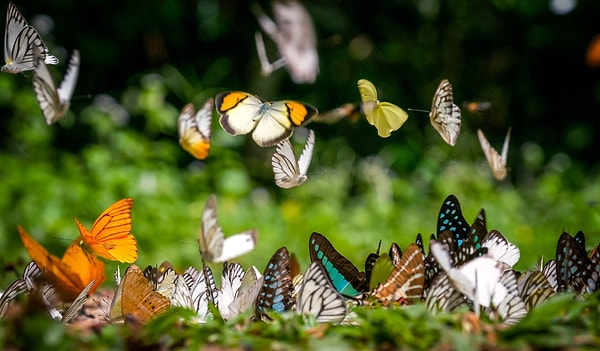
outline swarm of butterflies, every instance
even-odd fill
[[[131,263],[137,259],[137,243],[131,232],[131,209],[134,201],[127,198],[116,202],[103,212],[89,230],[75,218],[80,234],[68,248],[61,259],[51,255],[22,228],[18,227],[20,237],[32,260],[26,266],[22,276],[7,287],[0,297],[0,318],[9,315],[19,294],[29,295],[29,300],[46,309],[52,318],[71,324],[88,322],[99,325],[132,321],[144,323],[173,307],[187,308],[196,313],[190,323],[202,323],[211,318],[231,319],[244,314],[255,320],[269,321],[273,313],[296,313],[319,322],[349,325],[357,324],[351,309],[394,305],[398,306],[425,303],[430,311],[468,311],[504,325],[515,325],[532,309],[557,293],[568,291],[580,296],[594,292],[600,283],[600,244],[587,254],[584,234],[580,231],[574,236],[562,232],[557,244],[556,257],[528,271],[519,272],[512,269],[520,257],[520,250],[497,230],[488,230],[483,208],[470,225],[464,218],[457,198],[450,194],[442,203],[437,220],[437,234],[431,234],[428,254],[425,250],[421,233],[403,251],[397,243],[392,243],[387,253],[380,253],[381,240],[375,253],[368,254],[362,271],[340,253],[324,235],[314,232],[309,236],[308,247],[311,263],[305,271],[301,271],[298,262],[286,247],[278,248],[262,270],[254,266],[245,269],[234,259],[254,249],[259,233],[253,229],[226,237],[218,223],[216,198],[213,194],[207,199],[198,236],[201,264],[198,268],[191,266],[179,273],[167,260],[159,266],[147,266],[144,270],[133,263],[122,273],[118,268],[114,275],[116,289],[111,300],[106,293],[95,292],[105,279],[103,259]],[[209,264],[223,264],[220,287],[216,287],[214,274]]]

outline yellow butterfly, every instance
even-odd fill
[[[377,95],[377,91],[374,85],[369,81],[365,79],[360,79],[357,83],[359,91],[361,95],[362,105],[362,109],[369,123],[377,128],[379,136],[385,138],[389,137],[393,131],[397,130],[405,123],[408,118],[408,114],[401,108],[389,102],[379,102]]]
[[[178,122],[179,143],[181,147],[197,159],[202,160],[206,158],[210,149],[211,126],[212,116],[212,111],[214,103],[212,97],[206,101],[198,112],[194,114],[194,108],[193,104],[188,104],[184,106],[179,117]]]
[[[316,108],[300,102],[287,100],[268,102],[254,95],[239,91],[219,93],[215,99],[215,107],[220,116],[219,122],[224,130],[232,135],[240,135],[252,133],[253,140],[261,147],[266,147],[275,145],[282,140],[290,137],[295,127],[304,126],[318,113]]]
[[[493,176],[498,180],[502,180],[506,177],[507,173],[506,162],[507,164],[507,156],[510,137],[511,130],[510,126],[506,135],[501,154],[498,153],[490,144],[484,134],[479,128],[477,131],[478,137],[484,154],[492,171]]]
[[[454,146],[460,132],[461,122],[461,112],[459,107],[455,104],[454,105],[452,86],[447,79],[443,79],[440,83],[434,95],[431,110],[429,116],[432,125],[448,145]]]

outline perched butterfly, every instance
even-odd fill
[[[430,312],[437,310],[444,311],[453,311],[458,308],[467,304],[467,302],[462,293],[455,289],[450,282],[448,275],[444,274],[439,274],[434,279],[427,290],[425,302],[427,307]]]
[[[438,237],[444,230],[449,230],[453,235],[454,241],[459,248],[462,245],[464,241],[468,239],[470,230],[470,226],[469,225],[463,216],[458,199],[453,195],[449,195],[444,201],[440,209],[437,224],[437,233]]]
[[[507,173],[507,167],[506,169],[508,148],[510,138],[511,128],[509,128],[505,138],[501,154],[498,153],[490,144],[483,133],[479,128],[477,131],[478,137],[484,154],[492,171],[493,176],[498,180],[502,180],[506,177]]]
[[[312,156],[315,138],[313,130],[309,130],[308,137],[306,144],[298,160],[296,160],[292,146],[289,139],[285,139],[278,143],[275,152],[272,157],[272,164],[276,185],[282,188],[289,188],[302,185],[307,179],[307,172]]]
[[[281,67],[286,67],[293,81],[298,84],[313,83],[319,71],[319,59],[317,51],[315,29],[310,15],[301,2],[294,0],[278,0],[271,3],[275,21],[268,17],[259,6],[255,5],[253,9],[260,26],[276,45],[281,57],[273,63],[269,63],[261,33],[257,32],[255,38],[257,50],[261,65],[263,74],[267,75]]]
[[[453,97],[452,86],[447,79],[443,79],[440,83],[434,95],[430,114],[429,115],[431,124],[448,145],[454,146],[460,132],[461,122],[461,112],[458,106],[454,104]]]
[[[491,319],[501,319],[504,325],[515,325],[526,316],[528,310],[519,293],[517,280],[515,272],[509,269],[503,272],[499,282],[492,293],[492,301],[496,301],[497,295],[505,295],[498,303],[493,303],[487,310]]]
[[[208,266],[204,266],[201,272],[193,267],[188,267],[184,272],[182,276],[185,283],[189,290],[191,305],[187,304],[177,304],[177,305],[192,309],[197,313],[197,321],[202,322],[209,316],[209,304],[215,304],[218,298],[218,293],[212,272]]]
[[[381,239],[378,244],[378,247],[376,252],[374,253],[370,253],[365,260],[365,279],[366,281],[370,286],[371,282],[371,277],[372,271],[380,255]]]
[[[395,264],[389,255],[384,253],[377,257],[371,270],[371,273],[367,281],[369,285],[367,290],[371,291],[378,287],[377,286],[386,281],[394,270],[396,266]]]
[[[131,263],[135,261],[138,255],[137,244],[135,237],[131,233],[132,223],[131,216],[131,209],[133,205],[133,200],[129,198],[125,198],[116,202],[107,208],[96,220],[89,231],[75,218],[75,220],[80,232],[80,236],[76,241],[81,248],[87,253],[105,258],[111,260],[122,262]]]
[[[4,54],[5,64],[0,70],[3,72],[15,74],[25,71],[34,69],[34,50],[39,51],[42,60],[47,64],[57,64],[58,60],[55,56],[48,54],[48,49],[42,40],[35,28],[29,25],[13,3],[9,2],[8,6],[4,42]]]
[[[219,297],[218,306],[221,316],[224,320],[228,320],[252,308],[257,298],[259,292],[263,285],[263,277],[256,267],[252,266],[245,272],[244,271],[238,284],[237,279],[239,278],[235,275],[232,284],[224,285],[226,280],[222,278],[222,285],[219,291]],[[228,296],[226,300],[223,296]]]
[[[487,248],[487,253],[492,257],[498,261],[506,264],[512,267],[517,263],[520,257],[520,251],[518,247],[512,243],[507,240],[501,233],[496,230],[491,230],[482,244],[482,248],[483,247]]]
[[[114,323],[123,323],[127,317],[132,317],[143,324],[153,317],[167,310],[170,306],[170,301],[169,299],[153,289],[152,283],[145,278],[141,269],[135,265],[130,265],[126,271],[116,291],[112,301],[109,315],[109,319]]]
[[[320,261],[325,268],[336,290],[345,296],[354,297],[358,296],[367,289],[367,284],[365,272],[359,272],[357,268],[347,259],[337,251],[329,241],[321,233],[313,232],[310,237],[309,242],[309,251],[311,262]]]
[[[37,100],[41,108],[46,123],[50,125],[58,121],[69,110],[70,102],[76,83],[79,69],[80,56],[77,50],[73,51],[66,73],[58,90],[40,52],[34,49],[34,68],[33,85]]]
[[[93,279],[81,292],[75,299],[74,301],[69,304],[68,308],[62,310],[62,302],[55,289],[50,284],[44,284],[42,292],[42,296],[44,303],[53,319],[59,320],[66,324],[71,322],[79,313],[86,301],[87,301],[89,292],[95,282]]]
[[[519,295],[525,304],[528,310],[538,305],[555,294],[555,292],[545,275],[539,270],[529,270],[520,275],[517,281],[518,285]]]
[[[203,104],[201,109],[195,114],[193,104],[188,104],[183,107],[178,120],[178,124],[179,142],[181,147],[197,159],[202,160],[206,158],[210,149],[212,111],[214,103],[212,97]]]
[[[215,101],[215,107],[220,116],[219,122],[224,130],[231,135],[240,135],[252,132],[252,138],[261,148],[275,145],[282,140],[290,137],[295,127],[304,126],[317,114],[317,109],[307,104],[290,100],[269,102],[248,93],[237,91],[224,92],[217,95]]]
[[[401,108],[389,102],[380,102],[378,99],[377,91],[373,83],[365,79],[360,79],[357,83],[359,92],[361,96],[362,105],[362,109],[369,123],[377,128],[379,137],[388,138],[392,132],[400,128],[405,123],[408,118],[408,114]]]
[[[263,282],[256,301],[255,316],[258,319],[265,317],[268,311],[274,311],[280,313],[291,309],[295,302],[292,296],[294,289],[292,278],[290,274],[290,256],[286,247],[282,247],[276,251],[267,264],[263,274]]]
[[[23,272],[22,278],[19,278],[9,285],[2,293],[0,297],[0,318],[4,317],[11,304],[17,296],[23,293],[29,293],[38,286],[38,282],[42,277],[42,272],[35,262],[31,261],[26,266]]]
[[[254,229],[230,236],[226,240],[222,230],[218,223],[216,208],[216,197],[212,194],[208,199],[205,206],[202,217],[202,221],[198,237],[198,241],[202,258],[208,262],[213,263],[217,263],[227,261],[242,255],[254,249],[256,243],[258,232]]]
[[[591,273],[591,262],[585,251],[577,241],[572,236],[564,231],[559,238],[556,251],[556,267],[558,291],[572,291],[579,293],[586,291],[591,293],[596,289],[598,282]]]
[[[416,244],[410,244],[402,256],[401,259],[385,282],[381,284],[373,291],[372,295],[385,304],[397,301],[404,304],[409,303],[413,303],[421,300],[425,276],[424,273],[424,265],[422,252]]]
[[[539,268],[541,272],[542,272],[548,281],[550,285],[555,292],[558,291],[557,267],[555,259],[551,259],[546,262],[547,263],[542,265],[542,262],[540,262],[540,266]]]
[[[159,268],[148,266],[144,269],[143,273],[145,277],[153,286],[153,290],[157,292],[171,300],[176,288],[176,282],[178,275],[172,267],[163,268],[164,262]]]
[[[61,259],[48,253],[46,249],[29,236],[20,225],[18,229],[22,241],[31,258],[39,267],[44,273],[44,280],[55,288],[63,301],[73,301],[92,280],[96,281],[90,290],[90,293],[94,292],[105,280],[105,268],[104,263],[80,249],[77,240],[68,248]]]
[[[333,286],[323,265],[318,261],[313,261],[304,275],[304,279],[298,294],[296,312],[302,315],[310,315],[314,316],[317,322],[340,323],[345,317],[347,313],[347,308],[343,297]]]

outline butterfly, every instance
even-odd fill
[[[176,282],[178,275],[168,261],[164,261],[159,267],[147,266],[142,272],[145,278],[152,284],[153,290],[157,292],[171,300],[176,288]]]
[[[253,307],[259,292],[263,285],[263,277],[256,267],[252,266],[246,272],[234,270],[234,272],[225,276],[225,268],[224,271],[221,286],[219,291],[218,306],[221,317],[225,320],[231,319]]]
[[[31,258],[39,267],[44,273],[44,280],[55,288],[63,301],[73,301],[88,284],[93,280],[96,281],[90,290],[90,293],[94,292],[105,280],[105,267],[103,262],[88,254],[79,248],[77,239],[67,250],[61,259],[48,253],[46,249],[29,236],[21,226],[18,226],[19,235],[23,243]]]
[[[401,259],[385,282],[381,284],[373,291],[372,295],[385,304],[392,302],[398,301],[402,303],[413,303],[421,300],[425,276],[424,269],[423,255],[419,247],[415,244],[410,244],[402,256]]]
[[[333,286],[323,265],[318,261],[313,261],[306,272],[298,294],[296,312],[302,315],[310,315],[314,316],[317,322],[340,323],[345,317],[347,313],[347,309],[345,301],[343,297]]]
[[[444,201],[439,212],[437,224],[437,233],[438,237],[444,230],[449,230],[453,234],[454,240],[459,248],[463,243],[469,237],[470,227],[469,225],[463,216],[458,199],[453,195],[449,195]]]
[[[275,21],[268,17],[258,5],[254,5],[253,9],[260,26],[276,45],[281,57],[273,63],[269,63],[264,43],[260,31],[255,34],[255,42],[263,74],[267,75],[283,66],[287,69],[294,83],[301,84],[314,82],[319,71],[319,59],[317,50],[315,29],[310,15],[306,9],[299,1],[293,0],[285,1],[273,1],[272,6]]]
[[[454,146],[460,132],[461,122],[461,112],[459,107],[454,103],[453,98],[452,86],[447,79],[443,79],[440,83],[435,93],[433,98],[431,110],[429,115],[431,124],[437,132],[438,132],[445,142],[452,146]]]
[[[405,123],[408,118],[408,114],[401,108],[389,102],[381,102],[378,100],[377,91],[373,83],[365,79],[360,79],[357,83],[358,89],[361,96],[362,105],[362,109],[369,123],[377,128],[379,136],[385,138],[389,137],[393,131],[397,130]]]
[[[114,323],[123,323],[128,317],[132,317],[139,322],[144,323],[159,314],[166,311],[170,306],[170,299],[155,291],[152,283],[146,279],[141,269],[135,265],[131,265],[127,269],[118,286],[112,301],[109,316],[110,321]]]
[[[37,100],[41,108],[45,120],[48,125],[55,123],[68,111],[72,95],[76,84],[79,68],[80,57],[78,50],[74,50],[71,56],[68,68],[59,88],[57,89],[53,79],[44,61],[43,55],[34,47],[34,66],[33,85]]]
[[[345,296],[356,297],[362,294],[367,288],[366,276],[364,272],[359,272],[357,268],[347,259],[337,251],[329,241],[321,233],[313,232],[310,237],[309,242],[309,252],[311,262],[320,261],[325,268],[336,290]]]
[[[507,240],[501,233],[496,230],[490,231],[481,246],[487,248],[487,253],[492,257],[498,261],[506,264],[512,267],[517,263],[520,257],[520,251],[518,247],[512,243]]]
[[[317,114],[317,109],[307,104],[289,100],[268,102],[254,95],[238,91],[219,93],[215,99],[216,110],[220,115],[219,121],[223,129],[231,135],[242,135],[252,132],[252,138],[261,148],[275,145],[282,140],[290,137],[295,127],[304,126]]]
[[[271,161],[276,185],[286,189],[302,185],[307,179],[307,171],[311,161],[314,147],[315,138],[313,130],[309,130],[308,137],[304,148],[298,160],[296,160],[292,146],[289,139],[285,139],[278,143],[274,154]]]
[[[255,317],[258,319],[267,318],[267,311],[274,311],[278,313],[282,313],[291,309],[295,302],[292,296],[294,288],[290,271],[290,256],[286,247],[282,247],[276,251],[268,262],[263,274],[263,281],[255,303]]]
[[[591,262],[585,251],[577,241],[572,236],[564,231],[559,238],[556,251],[556,267],[558,291],[573,291],[579,293],[583,291],[591,292],[595,290],[598,283],[593,277],[591,273]]]
[[[44,284],[42,291],[42,298],[44,303],[48,309],[48,311],[53,319],[59,320],[63,323],[67,324],[77,317],[80,311],[87,300],[89,292],[96,281],[92,280],[69,305],[65,310],[62,305],[62,302],[55,288],[48,284]],[[62,312],[58,310],[62,310]]]
[[[370,285],[371,279],[371,277],[373,269],[377,261],[380,256],[381,240],[380,240],[378,244],[378,247],[376,252],[374,253],[370,253],[365,260],[365,279]]]
[[[34,69],[34,50],[39,51],[42,60],[47,64],[57,64],[58,60],[55,56],[48,54],[48,49],[42,40],[35,28],[29,25],[13,3],[9,2],[8,6],[4,42],[4,53],[5,65],[0,68],[2,72],[15,74],[25,71]]]
[[[183,108],[178,119],[178,124],[179,142],[181,147],[197,159],[202,160],[206,158],[210,149],[212,111],[214,103],[212,97],[205,102],[197,113],[194,113],[194,108],[193,104],[186,104]]]
[[[254,229],[233,235],[225,239],[224,234],[218,223],[216,208],[216,197],[212,194],[208,199],[205,206],[202,217],[202,221],[198,238],[201,257],[208,262],[213,263],[217,263],[227,261],[249,252],[255,248],[258,232]]]
[[[498,180],[502,180],[506,177],[507,173],[507,157],[509,142],[510,138],[511,128],[509,128],[506,135],[503,146],[501,155],[490,145],[490,144],[483,133],[479,128],[477,132],[481,147],[490,167],[492,171],[493,176]]]
[[[382,283],[386,281],[394,270],[396,265],[388,254],[382,253],[384,254],[379,255],[374,263],[367,281],[369,282],[368,290],[371,291],[378,287]]]
[[[519,295],[525,304],[528,310],[538,305],[555,294],[555,292],[545,275],[539,270],[531,270],[525,272],[519,276],[518,281],[517,279]]]
[[[208,266],[204,266],[201,271],[199,271],[193,267],[189,266],[184,272],[182,276],[184,282],[188,289],[189,296],[185,303],[177,302],[176,305],[192,309],[197,313],[197,322],[204,322],[210,313],[209,308],[209,304],[215,304],[218,298],[218,292],[212,271]],[[177,293],[183,293],[186,291],[181,291]],[[180,301],[182,299],[176,299],[176,301]]]
[[[444,274],[440,274],[435,277],[427,290],[425,303],[429,311],[432,312],[436,310],[447,311],[453,311],[458,308],[467,304],[467,302],[462,293],[455,289],[450,282],[448,275]]]
[[[137,243],[135,238],[131,233],[132,224],[131,215],[131,209],[133,205],[133,200],[129,198],[125,198],[116,202],[107,208],[96,220],[89,231],[75,218],[80,234],[76,242],[86,253],[91,254],[115,261],[130,263],[134,262],[138,256]]]
[[[4,317],[15,298],[22,293],[29,293],[38,287],[38,282],[42,277],[42,272],[35,262],[30,261],[26,266],[23,272],[22,278],[19,278],[9,285],[2,293],[0,297],[0,318]]]
[[[509,269],[504,271],[496,287],[493,292],[492,300],[496,300],[497,296],[493,295],[502,295],[504,292],[504,297],[497,303],[492,305],[487,311],[491,319],[501,319],[504,325],[515,325],[526,316],[528,310],[519,293],[516,272]]]

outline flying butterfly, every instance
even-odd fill
[[[429,115],[431,124],[437,132],[438,132],[445,142],[452,146],[454,146],[459,135],[461,126],[461,112],[459,107],[454,103],[453,96],[452,86],[447,79],[443,79],[440,83],[435,93],[433,98],[431,110]]]
[[[202,216],[202,221],[198,238],[198,242],[202,259],[212,263],[224,262],[240,256],[253,250],[256,244],[258,234],[255,229],[250,230],[237,234],[225,238],[222,229],[218,223],[216,208],[216,199],[215,195],[211,195],[207,201]]]
[[[309,242],[309,253],[311,262],[320,261],[325,268],[336,290],[345,296],[354,297],[360,296],[367,288],[366,273],[360,271],[347,259],[337,251],[329,241],[321,233],[313,232],[310,237]]]
[[[193,104],[188,104],[183,107],[178,119],[178,126],[179,142],[182,148],[199,160],[205,159],[208,155],[210,149],[212,112],[214,104],[213,99],[211,98],[204,102],[198,113],[194,113],[194,108]]]
[[[293,132],[294,128],[306,125],[318,113],[316,108],[304,103],[289,100],[268,102],[257,96],[239,91],[232,91],[219,93],[215,99],[215,107],[220,116],[219,122],[224,130],[231,135],[242,135],[252,133],[253,140],[261,147],[267,147],[275,145],[281,141],[290,137]]]
[[[13,3],[9,2],[8,6],[4,40],[4,53],[5,65],[0,68],[2,72],[15,74],[25,71],[34,69],[34,53],[36,49],[40,54],[41,58],[45,64],[57,64],[58,60],[55,56],[48,54],[48,49],[35,28],[29,25]]]
[[[86,253],[111,260],[128,263],[134,262],[138,256],[137,243],[135,238],[131,233],[132,224],[131,215],[131,209],[134,201],[130,198],[125,198],[116,202],[107,208],[96,220],[89,231],[75,218],[76,223],[80,232],[80,235],[76,242]]]
[[[507,173],[507,157],[509,142],[510,138],[511,128],[509,128],[506,135],[503,146],[501,155],[490,145],[490,144],[484,134],[479,128],[477,131],[478,137],[484,154],[492,171],[493,176],[498,180],[502,180],[506,177]]]
[[[369,124],[373,125],[377,128],[379,137],[386,138],[390,136],[392,132],[400,128],[405,123],[408,118],[408,114],[401,108],[389,102],[380,102],[378,99],[377,91],[373,83],[365,79],[360,79],[357,83],[358,89],[361,96],[362,106],[362,110],[366,117]]]
[[[347,309],[345,301],[343,297],[335,288],[332,284],[322,263],[314,260],[308,268],[306,272],[298,294],[296,312],[302,315],[310,315],[314,316],[317,322],[340,323],[345,317],[347,313]]]
[[[309,130],[307,141],[300,157],[296,160],[292,146],[289,139],[285,139],[278,143],[274,154],[271,161],[276,185],[286,189],[302,185],[307,179],[307,171],[311,161],[314,147],[315,138],[313,130]]]
[[[295,302],[292,296],[294,291],[293,280],[290,273],[290,256],[286,247],[280,247],[273,255],[269,261],[263,273],[263,282],[258,294],[255,304],[255,316],[257,319],[268,318],[267,311],[274,311],[278,313],[282,313],[291,309]]]
[[[46,123],[50,125],[58,121],[61,117],[65,115],[69,108],[72,95],[76,84],[79,68],[80,59],[78,50],[74,50],[71,56],[68,68],[59,88],[57,89],[54,81],[47,67],[42,54],[34,47],[34,66],[33,85],[37,100],[42,111]]]

